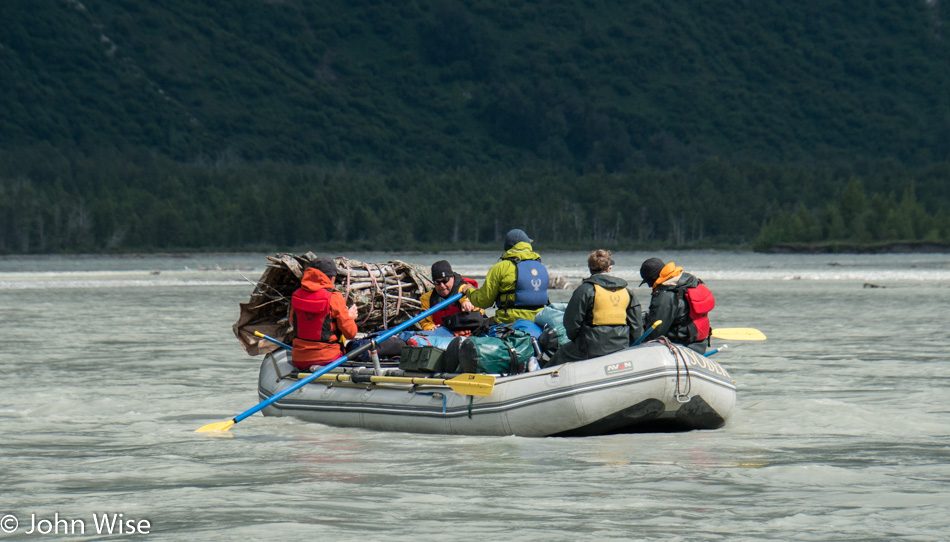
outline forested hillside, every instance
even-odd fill
[[[922,241],[950,243],[950,48],[943,34],[950,6],[938,0],[749,1],[696,2],[576,0],[500,1],[252,0],[186,2],[181,0],[4,0],[0,13],[0,252],[281,248],[357,245],[367,249],[492,245],[508,227],[523,226],[548,247],[753,245],[761,249],[797,243]]]

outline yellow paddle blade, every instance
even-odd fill
[[[466,373],[445,382],[452,390],[460,394],[478,396],[486,396],[492,393],[495,381],[495,377],[491,375],[477,374]]]
[[[465,395],[473,395],[486,396],[492,393],[495,377],[491,375],[464,373],[452,379],[439,379],[420,377],[406,377],[372,376],[368,379],[375,383],[391,383],[421,385],[444,385],[449,387],[457,393]],[[317,378],[318,381],[333,381],[352,382],[351,375],[339,374],[322,375]],[[306,377],[305,373],[299,373],[298,378]]]
[[[718,339],[740,341],[762,341],[766,340],[766,336],[762,332],[757,329],[751,328],[716,328],[712,330],[712,337]]]
[[[231,419],[224,422],[218,422],[206,425],[196,430],[195,432],[205,432],[224,431],[228,431],[235,423],[234,419]]]

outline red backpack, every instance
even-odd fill
[[[337,341],[336,328],[333,318],[329,316],[330,308],[330,297],[336,291],[330,287],[316,291],[310,291],[300,287],[292,295],[293,318],[292,323],[294,329],[295,337],[307,341],[316,342],[333,343]]]
[[[682,294],[688,302],[689,310],[687,326],[689,330],[690,342],[695,342],[705,340],[709,337],[710,329],[710,325],[708,314],[715,306],[715,300],[711,291],[700,281],[696,287],[690,288],[682,288]]]

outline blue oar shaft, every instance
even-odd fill
[[[704,355],[705,357],[709,357],[713,355],[722,350],[726,349],[728,346],[727,344],[723,344],[723,345],[705,353]]]
[[[632,347],[636,346],[648,336],[652,333],[655,328],[659,326],[662,322],[662,320],[658,320],[648,329],[641,334],[641,336],[630,346]]]
[[[233,420],[237,423],[311,382],[342,364],[352,357],[357,357],[370,348],[374,342],[370,342],[353,350],[293,385],[273,395],[255,406],[236,416]],[[457,293],[407,321],[379,335],[375,342],[379,343],[401,332],[412,325],[461,298],[463,294]]]
[[[292,348],[291,346],[272,337],[262,333],[256,332],[257,335],[278,345],[292,352]]]

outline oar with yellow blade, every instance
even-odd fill
[[[766,336],[762,332],[757,329],[751,328],[714,328],[711,333],[712,338],[736,341],[762,341],[766,340]]]
[[[349,359],[355,359],[359,357],[375,343],[380,343],[399,333],[430,315],[453,303],[462,297],[462,293],[457,293],[427,310],[387,331],[379,335],[376,339],[355,349],[287,388],[275,394],[251,408],[229,420],[206,425],[196,430],[196,432],[227,431],[235,424],[241,421],[309,383],[344,363]]]
[[[421,385],[443,385],[462,395],[484,396],[491,395],[496,378],[492,375],[465,373],[451,379],[445,379],[417,377],[402,377],[380,376],[349,374],[324,374],[318,377],[317,381],[331,381],[361,383],[371,382],[376,383],[391,383]],[[302,373],[299,377],[306,377]]]

